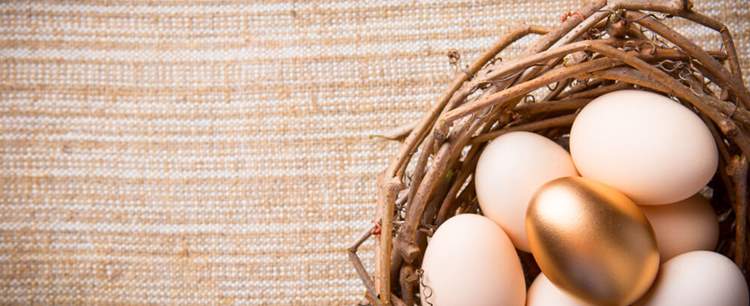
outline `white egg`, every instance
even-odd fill
[[[429,242],[424,257],[422,267],[424,272],[420,287],[420,293],[423,305],[446,306],[462,306],[466,305],[487,306],[522,306],[525,302],[525,281],[519,258],[510,240],[498,225],[483,216],[472,214],[462,214],[450,218],[439,227]]]
[[[654,231],[660,256],[662,262],[680,254],[697,250],[715,250],[719,236],[719,228],[718,219],[708,200],[699,193],[689,198],[672,204],[660,205],[640,206],[650,223]]]
[[[635,305],[644,306],[744,306],[749,303],[747,284],[741,272],[732,260],[720,254],[707,251],[693,251],[676,256],[662,264],[658,278],[650,291]]]
[[[478,200],[483,214],[500,225],[511,239],[517,248],[529,252],[529,245],[525,227],[525,220],[527,208],[530,200],[539,187],[548,182],[557,178],[577,175],[572,159],[566,150],[551,140],[539,135],[528,132],[511,132],[498,137],[492,141],[486,146],[479,159],[475,173],[475,184]]]
[[[698,192],[712,177],[716,171],[718,163],[718,152],[713,138],[708,128],[698,116],[686,107],[662,95],[640,90],[622,90],[600,96],[583,108],[573,123],[570,136],[570,149],[575,165],[582,176],[602,182],[623,192],[637,203],[647,205],[673,203],[687,198]]]
[[[527,302],[526,306],[592,306],[592,305],[578,300],[578,299],[556,287],[544,274],[540,273],[529,288],[527,295]]]

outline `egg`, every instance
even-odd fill
[[[529,252],[529,247],[524,222],[529,201],[536,190],[546,182],[561,177],[578,175],[568,152],[558,144],[547,138],[530,132],[509,132],[491,141],[483,150],[477,164],[475,174],[475,184],[478,201],[484,215],[498,223],[509,236],[516,248]]]
[[[676,305],[685,306],[742,306],[749,305],[748,291],[747,284],[739,268],[728,258],[720,254],[708,251],[693,251],[676,256],[662,264],[659,275],[652,289],[635,305],[640,306],[672,306]]]
[[[662,262],[680,254],[696,250],[712,250],[716,248],[719,236],[719,228],[718,219],[708,200],[699,193],[687,199],[679,202],[666,205],[646,206],[641,206],[642,211],[649,221],[655,233],[658,248]]]
[[[512,306],[522,306],[525,302],[525,282],[520,260],[510,240],[498,225],[483,216],[472,214],[462,214],[450,218],[437,229],[427,246],[422,264],[423,278],[420,284],[420,293],[423,305],[447,306],[462,305],[493,306],[497,305]]]
[[[718,150],[709,129],[697,115],[677,102],[659,94],[640,90],[622,90],[599,96],[584,107],[574,121],[570,134],[570,149],[575,165],[582,176],[607,184],[623,192],[637,203],[647,205],[674,203],[690,197],[707,184],[716,171],[718,164]]]
[[[654,234],[646,218],[635,203],[619,191],[598,182],[580,177],[566,177],[554,180],[542,186],[532,199],[527,213],[526,224],[531,250],[542,272],[559,288],[590,304],[601,305],[629,305],[646,292],[655,278],[659,264],[659,257]]]
[[[594,306],[577,299],[573,296],[561,290],[551,283],[547,277],[542,273],[540,273],[528,289],[526,306]]]

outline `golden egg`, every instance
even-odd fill
[[[582,177],[566,177],[551,181],[541,187],[532,199],[526,215],[526,225],[531,251],[544,274],[559,288],[589,303],[597,305],[629,305],[643,295],[654,281],[659,265],[659,255],[653,231],[647,219],[634,202],[620,192],[606,185]]]

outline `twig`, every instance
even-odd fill
[[[746,156],[737,156],[729,163],[727,171],[730,173],[735,185],[735,203],[734,207],[736,218],[735,232],[736,238],[735,263],[747,271],[749,267],[747,265],[747,234],[746,230],[747,218],[747,186],[748,164]]]
[[[374,226],[366,230],[363,233],[355,242],[354,244],[347,249],[348,256],[350,261],[354,266],[357,273],[370,295],[377,296],[374,284],[365,269],[357,253],[358,248],[371,236],[376,226]],[[378,300],[376,306],[380,305]]]
[[[583,98],[579,99],[571,98],[559,100],[541,103],[537,103],[515,106],[514,111],[521,116],[526,117],[530,117],[538,114],[555,113],[565,111],[572,112],[586,105],[592,99]]]
[[[577,114],[572,114],[541,120],[516,126],[506,128],[493,132],[484,134],[474,137],[471,141],[472,144],[486,142],[506,133],[517,131],[536,131],[556,127],[563,127],[571,125]]]
[[[395,128],[384,132],[380,134],[376,134],[370,135],[370,138],[381,138],[389,140],[400,141],[410,134],[415,127],[416,127],[418,122],[413,122]]]

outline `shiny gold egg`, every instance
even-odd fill
[[[634,202],[620,192],[606,185],[580,177],[566,177],[551,181],[541,187],[532,199],[526,215],[526,225],[531,251],[542,271],[556,286],[586,302],[596,305],[629,305],[645,293],[653,282],[659,267],[659,255],[653,231],[647,219]]]

